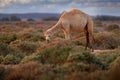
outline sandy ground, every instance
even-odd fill
[[[115,50],[93,50],[95,51],[91,53],[96,54],[107,52],[113,52]]]

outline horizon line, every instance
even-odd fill
[[[55,12],[57,13],[53,12],[26,12],[24,13],[0,13],[1,14],[9,14],[7,15],[12,14],[38,14],[42,13],[45,14],[43,13],[48,14],[62,14],[60,13],[59,13]],[[116,15],[108,14],[98,14],[94,15],[89,15],[92,16],[113,16],[120,17],[120,15]]]

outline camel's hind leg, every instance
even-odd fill
[[[94,52],[94,37],[93,32],[93,28],[90,27],[92,26],[88,26],[88,29],[90,41],[92,49],[92,52]]]
[[[91,41],[92,45],[91,43],[92,47],[92,52],[94,52],[94,37],[92,33],[89,34]]]
[[[87,27],[88,29],[89,35],[92,47],[92,52],[94,52],[94,41],[93,28],[93,22],[91,18],[89,16],[88,21]]]
[[[90,45],[88,44],[91,43],[92,51],[93,53],[94,49],[94,42],[93,29],[93,22],[89,21],[91,22],[87,22],[89,23],[87,24],[85,30],[86,28],[86,37],[87,41],[86,39],[87,43],[86,46]],[[89,41],[90,38],[90,43]]]
[[[91,42],[92,51],[93,53],[94,49],[94,38],[93,33],[86,31],[85,30],[86,39],[86,43],[85,50],[87,50],[87,47],[91,45],[90,44]]]
[[[87,27],[87,25],[84,30],[86,38],[86,41],[85,50],[87,50],[87,46],[88,47],[90,43],[89,38],[89,33]]]

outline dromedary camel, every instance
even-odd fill
[[[79,32],[77,33],[82,32],[84,31],[86,35],[86,43],[85,50],[86,50],[90,42],[89,43],[89,39],[91,40],[92,44],[92,51],[94,51],[94,43],[93,28],[93,22],[89,15],[77,9],[73,9],[68,12],[64,12],[61,16],[59,20],[55,25],[50,28],[44,33],[46,37],[46,41],[49,42],[51,40],[51,36],[60,29],[64,32],[65,38],[65,39],[70,40],[71,40],[71,32]]]

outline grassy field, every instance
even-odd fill
[[[34,21],[28,22],[22,21],[20,22],[0,22],[0,80],[120,80],[120,21],[94,21],[94,25],[95,47],[95,52],[91,52],[90,48],[86,51],[84,51],[85,41],[85,37],[83,33],[77,34],[79,33],[73,33],[72,36],[73,39],[72,42],[66,41],[64,40],[64,36],[62,32],[60,31],[53,36],[53,41],[48,44],[46,43],[44,35],[44,31],[54,25],[57,21]]]

